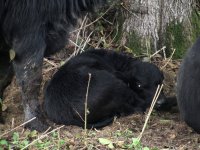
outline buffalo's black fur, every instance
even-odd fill
[[[127,115],[137,112],[144,112],[151,102],[156,90],[157,86],[162,83],[163,75],[155,65],[149,63],[141,62],[140,60],[129,57],[128,56],[111,51],[101,49],[99,50],[89,50],[73,58],[58,70],[49,83],[46,89],[45,95],[44,108],[50,120],[60,124],[84,126],[84,113],[85,111],[84,106],[88,81],[89,77],[88,73],[91,73],[91,79],[89,87],[88,100],[88,106],[89,112],[87,122],[88,123],[87,128],[95,127],[96,128],[105,126],[112,122],[114,116]]]
[[[178,104],[180,111],[182,117],[185,122],[197,132],[200,133],[200,36],[191,48],[190,48],[185,57],[181,65],[179,72],[177,86],[177,96]]]
[[[40,87],[40,83],[42,79],[41,73],[43,58],[46,55],[52,54],[57,51],[63,48],[66,44],[70,28],[76,24],[77,17],[79,17],[86,12],[91,11],[98,5],[104,2],[106,0],[0,0],[0,95],[1,99],[5,88],[11,81],[13,75],[12,64],[9,57],[9,50],[12,49],[11,57],[16,56],[13,60],[13,67],[18,82],[21,88],[23,104],[25,115],[25,122],[33,117],[37,117],[37,119],[26,125],[31,129],[43,130],[47,127],[43,121],[39,106],[38,97]],[[16,54],[14,56],[13,50]]]

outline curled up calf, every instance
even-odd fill
[[[45,111],[49,119],[54,122],[59,124],[84,126],[84,115],[86,111],[88,113],[87,120],[87,128],[100,128],[112,123],[114,116],[122,116],[132,114],[136,112],[144,112],[150,105],[158,85],[163,83],[163,73],[153,64],[141,61],[135,58],[109,50],[100,49],[98,50],[92,49],[76,56],[63,65],[55,74],[48,84],[46,88],[44,106]],[[87,110],[85,110],[85,103],[87,90],[88,88]],[[91,74],[90,83],[88,87],[89,73]]]

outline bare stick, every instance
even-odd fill
[[[168,64],[172,59],[173,56],[176,50],[177,49],[173,49],[173,51],[170,57],[166,63],[162,68],[161,66],[161,70],[163,70]]]
[[[149,119],[154,107],[159,95],[160,95],[161,89],[162,91],[163,84],[160,86],[159,84],[158,86],[155,94],[152,102],[150,108],[146,117],[144,125],[140,134],[138,137],[139,142],[140,141],[144,132],[147,125]]]
[[[90,41],[90,38],[93,33],[93,31],[92,31],[87,38],[82,47],[83,52],[86,46],[86,43],[87,45]]]
[[[76,50],[73,52],[74,53],[70,55],[64,62],[64,64],[68,62],[68,61],[79,53],[79,51],[84,51],[84,49],[86,45],[90,40],[91,39],[89,39],[93,32],[92,31],[88,37],[87,37],[86,41],[85,41],[83,46],[80,45],[80,46],[75,43],[74,42],[70,40],[70,42],[76,46],[77,48],[78,46],[78,50]]]
[[[78,32],[76,39],[76,43],[78,46],[78,41],[80,34],[81,30],[82,30],[87,18],[88,14],[86,14],[83,21],[82,22],[80,29]],[[77,51],[77,48],[75,46],[75,51]]]
[[[84,28],[86,28],[90,26],[99,20],[106,14],[107,14],[107,13],[114,5],[114,4],[110,6],[102,15],[92,22],[84,26]],[[81,28],[77,29],[71,32],[71,33],[75,32],[79,30],[81,30]]]
[[[85,121],[77,110],[73,107],[72,108],[77,114],[84,123]]]
[[[6,132],[1,135],[0,136],[1,137],[2,137],[7,134],[19,128],[20,127],[21,127],[30,122],[36,119],[36,117],[33,117],[33,118],[29,120],[18,126]]]
[[[51,133],[60,129],[64,127],[66,125],[63,125],[51,131],[46,134],[42,135],[35,140],[33,141],[29,144],[22,148],[21,150],[23,150],[27,148],[32,145],[39,140],[40,140],[46,137]]]
[[[87,106],[88,102],[88,96],[90,84],[91,78],[91,73],[88,74],[89,76],[87,88],[85,100],[85,118],[84,116],[85,122],[84,126],[85,134],[85,139],[87,139],[87,120],[88,108],[88,104]],[[85,145],[87,145],[87,140],[85,140]]]
[[[163,47],[162,48],[151,55],[150,58],[154,57],[155,55],[162,51],[163,51],[163,54],[166,48],[166,46],[165,46]]]
[[[54,67],[58,68],[58,65],[51,61],[45,58],[44,57],[44,61],[50,64]]]

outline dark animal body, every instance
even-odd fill
[[[92,11],[98,5],[104,3],[104,0],[33,0],[1,0],[0,3],[0,98],[2,98],[5,87],[10,83],[15,72],[18,83],[21,89],[23,105],[25,116],[25,121],[26,121],[36,116],[36,119],[26,125],[27,127],[41,131],[47,128],[43,118],[38,100],[40,85],[42,78],[41,73],[42,69],[43,57],[54,53],[61,49],[66,45],[70,28],[76,24],[76,19],[86,12]],[[11,63],[9,50],[12,49],[11,57],[14,58]]]
[[[181,65],[179,72],[177,86],[177,98],[181,116],[184,121],[197,132],[200,133],[200,36],[195,43],[193,45],[188,51]]]
[[[144,112],[151,103],[158,85],[163,83],[163,74],[155,65],[141,61],[123,54],[120,54],[113,51],[100,49],[101,50],[89,50],[81,54],[74,57],[61,67],[55,74],[47,86],[45,94],[44,108],[49,119],[58,124],[84,126],[85,101],[87,88],[89,77],[88,73],[91,73],[91,77],[88,96],[88,108],[89,112],[87,120],[87,128],[99,128],[107,125],[113,121],[114,116],[128,115],[137,112]]]

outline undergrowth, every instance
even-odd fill
[[[66,131],[57,131],[53,132],[41,140],[40,138],[42,135],[35,131],[29,132],[30,131],[23,132],[25,133],[15,132],[10,135],[0,139],[0,150],[9,149],[35,149],[39,150],[48,149],[53,149],[57,150],[62,149],[76,149],[80,148],[91,149],[96,149],[100,148],[109,149],[124,149],[145,150],[159,150],[156,148],[151,148],[143,146],[141,142],[136,138],[133,137],[133,133],[132,131],[128,129],[124,131],[118,130],[113,133],[111,137],[99,137],[97,133],[101,131],[90,131],[88,134],[87,138],[88,139],[84,139],[84,130],[82,133],[74,135],[74,137],[67,137],[66,133],[62,133]],[[85,145],[85,140],[89,142]]]

